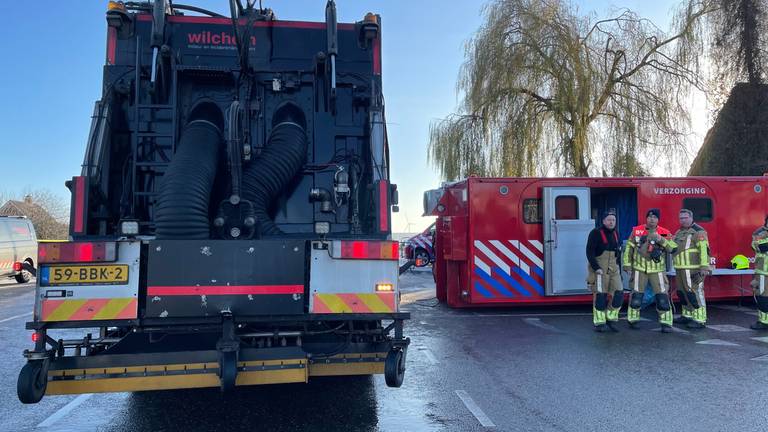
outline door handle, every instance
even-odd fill
[[[554,243],[554,249],[557,249],[558,245],[558,229],[557,222],[555,219],[551,219],[551,226],[552,238],[550,242]]]

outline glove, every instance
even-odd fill
[[[711,274],[711,271],[708,269],[701,269],[699,272],[700,277],[705,277]]]
[[[629,266],[625,266],[621,269],[624,271],[628,273],[632,273],[632,268]]]

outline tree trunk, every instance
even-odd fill
[[[587,125],[576,125],[573,129],[573,135],[570,140],[571,149],[570,150],[573,167],[573,175],[579,177],[589,177],[587,157],[588,157],[587,152],[588,141],[587,134]]]

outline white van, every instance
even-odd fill
[[[0,216],[0,278],[10,277],[14,278],[19,283],[25,283],[30,281],[32,276],[28,271],[22,268],[22,264],[26,262],[33,267],[36,265],[37,251],[37,241],[35,231],[32,222],[25,217],[11,216]]]

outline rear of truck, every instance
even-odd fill
[[[66,183],[72,194],[70,242],[39,244],[36,303],[30,328],[35,347],[23,353],[28,360],[18,378],[18,397],[24,403],[37,403],[44,395],[211,387],[306,382],[314,376],[385,374],[387,385],[401,386],[409,341],[402,333],[408,314],[399,311],[398,243],[391,240],[391,209],[397,202],[397,190],[389,181],[389,163],[381,80],[381,18],[370,13],[354,24],[337,23],[334,1],[326,3],[324,23],[281,21],[269,10],[230,0],[226,15],[169,2],[108,2],[107,43],[102,99],[96,103],[82,173]],[[60,329],[84,329],[82,337],[66,339],[51,337]]]

